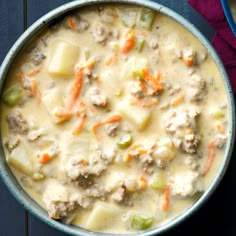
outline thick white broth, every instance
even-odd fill
[[[156,227],[179,215],[194,203],[207,188],[214,177],[221,163],[228,134],[228,105],[224,86],[219,72],[215,64],[199,41],[181,25],[165,15],[134,6],[114,5],[103,5],[79,10],[70,15],[56,25],[45,30],[38,39],[22,52],[9,74],[3,97],[1,121],[2,139],[5,150],[6,159],[13,173],[27,193],[37,202],[48,211],[50,217],[95,231],[114,233],[124,233]],[[128,141],[119,142],[124,136],[128,137]],[[146,14],[144,22],[141,14]],[[8,91],[14,87],[13,92]]]

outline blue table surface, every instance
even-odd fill
[[[223,180],[210,200],[195,214],[174,229],[162,235],[179,235],[183,236],[196,235],[213,235],[236,236],[236,189],[234,180],[236,179],[236,161],[234,158],[236,151],[234,151],[229,167]],[[0,0],[0,63],[2,62],[7,52],[19,36],[34,22],[43,15],[56,7],[70,1],[62,0],[48,0],[44,1],[36,0]],[[12,196],[0,178],[0,236],[62,236],[67,234],[58,231],[39,221],[36,217],[25,211],[23,207]],[[196,26],[206,37],[210,41],[214,35],[214,31],[208,23],[188,4],[186,0],[155,0],[160,3],[178,12]]]

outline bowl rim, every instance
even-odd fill
[[[147,0],[146,1],[140,0],[76,0],[62,5],[49,12],[40,18],[27,29],[18,39],[8,52],[0,68],[0,95],[2,92],[7,73],[11,65],[24,46],[30,40],[45,27],[54,20],[63,16],[73,10],[92,5],[105,3],[124,4],[131,4],[142,7],[147,7],[168,16],[180,24],[197,38],[208,51],[209,54],[217,66],[222,77],[226,92],[229,105],[229,128],[228,137],[229,141],[227,143],[224,156],[221,164],[214,178],[208,188],[196,202],[191,206],[187,208],[184,212],[173,219],[155,228],[146,231],[123,234],[121,235],[136,235],[149,236],[162,233],[173,228],[184,221],[200,208],[210,197],[221,181],[226,171],[232,154],[235,137],[235,107],[233,94],[229,79],[222,62],[215,50],[209,42],[195,26],[180,15],[167,7],[155,2]],[[0,174],[6,186],[7,186],[11,193],[24,208],[45,223],[54,228],[68,234],[85,236],[94,235],[106,236],[109,235],[120,235],[118,234],[110,234],[93,232],[77,226],[63,224],[48,217],[45,210],[28,195],[19,184],[10,170],[5,160],[1,141],[0,152]]]

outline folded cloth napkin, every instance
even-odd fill
[[[236,93],[236,38],[233,34],[229,26],[223,11],[222,5],[220,0],[207,0],[203,1],[195,0],[188,0],[189,4],[199,12],[211,25],[216,31],[216,33],[212,41],[212,45],[213,45],[220,56],[224,64],[230,79],[234,93]]]

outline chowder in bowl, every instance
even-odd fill
[[[95,1],[75,1],[53,11],[38,21],[18,41],[6,58],[1,68],[1,138],[2,142],[1,171],[4,180],[20,201],[42,219],[52,225],[68,233],[84,235],[94,232],[117,234],[139,233],[146,235],[160,232],[176,224],[192,212],[206,200],[220,181],[228,163],[231,152],[234,132],[234,122],[233,103],[229,83],[222,65],[212,48],[196,30],[175,13],[157,4],[139,1]]]

